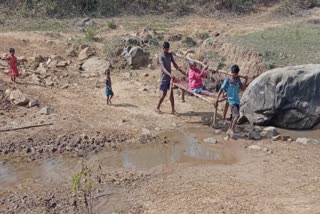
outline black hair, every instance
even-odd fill
[[[9,53],[14,53],[15,51],[15,49],[14,48],[10,48],[9,51]]]
[[[170,48],[170,43],[166,41],[163,43],[163,48]]]
[[[238,65],[233,65],[231,68],[231,73],[239,73],[240,69]]]

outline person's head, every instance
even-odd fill
[[[109,77],[110,77],[110,73],[111,73],[110,69],[107,69],[105,72],[106,76]]]
[[[14,48],[10,48],[9,51],[10,54],[13,55],[15,54],[15,49]]]
[[[170,43],[166,41],[163,43],[163,49],[164,53],[168,53],[170,48]]]
[[[232,79],[233,78],[239,77],[238,76],[238,75],[240,71],[240,69],[238,65],[233,65],[231,68]]]
[[[191,60],[190,59],[189,64],[190,69],[195,69],[196,67],[196,62]]]

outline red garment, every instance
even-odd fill
[[[202,80],[202,78],[206,78],[207,77],[207,73],[205,70],[201,75],[201,71],[197,68],[193,69],[191,69],[188,74],[189,84],[189,88],[193,90],[193,89],[197,89],[203,87]]]
[[[9,54],[7,58],[7,59],[9,66],[9,76],[12,77],[17,77],[19,76],[19,72],[17,68],[17,58],[13,55]]]

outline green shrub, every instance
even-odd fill
[[[111,22],[108,22],[108,27],[111,29],[116,29],[117,27],[117,26],[114,21],[113,19]]]
[[[95,39],[96,31],[92,28],[85,28],[83,32],[84,32],[85,36],[85,39],[89,41],[94,41]]]

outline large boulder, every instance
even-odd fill
[[[283,128],[304,130],[316,127],[320,121],[320,101],[319,97],[320,91],[320,64],[311,64],[307,65],[293,66],[275,69],[266,72],[262,74],[252,82],[242,96],[241,105],[241,111],[251,123],[259,125],[277,126]]]
[[[81,67],[82,68],[82,72],[89,73],[104,73],[105,70],[111,67],[110,62],[103,59],[101,59],[97,57],[91,57],[84,62]]]
[[[149,59],[147,55],[141,47],[136,46],[128,49],[127,48],[127,53],[125,54],[126,60],[127,58],[128,65],[132,66],[134,68],[138,68],[146,66],[149,62]]]

